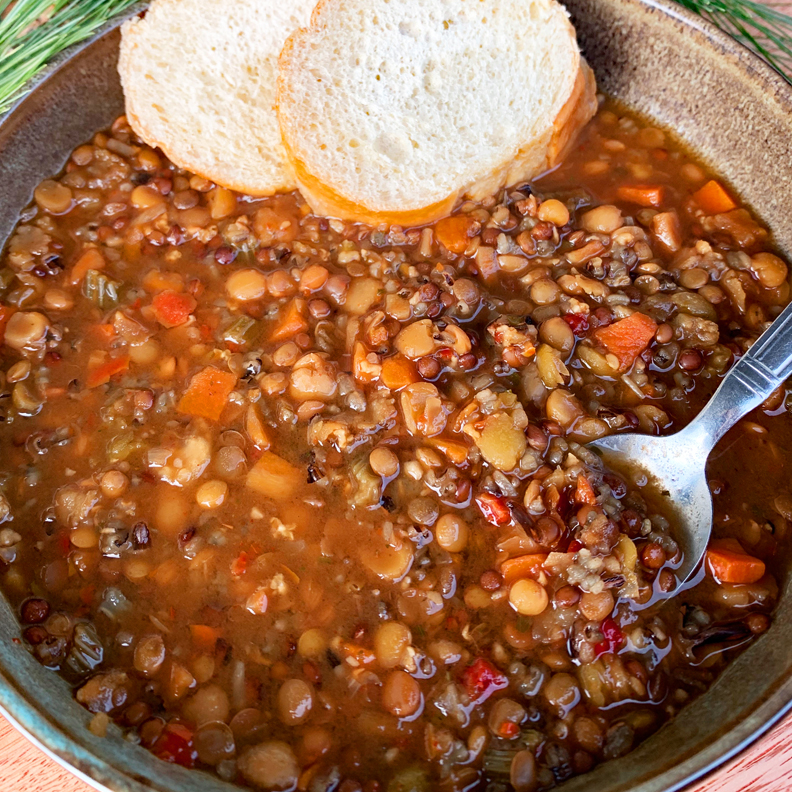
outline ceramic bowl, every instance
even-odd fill
[[[583,51],[595,71],[601,89],[659,124],[676,132],[698,156],[715,168],[773,231],[777,248],[789,257],[792,249],[792,87],[763,62],[708,23],[665,0],[567,0]],[[564,784],[563,792],[673,792],[741,750],[787,711],[792,700],[792,592],[787,578],[773,627],[728,667],[715,685],[634,752]],[[41,747],[98,788],[118,792],[230,792],[235,788],[209,775],[166,764],[124,739],[120,730],[112,726],[105,740],[96,738],[86,729],[90,715],[74,702],[66,682],[39,665],[20,643],[17,619],[0,596],[0,708]],[[63,54],[28,95],[0,123],[0,245],[7,236],[38,182],[61,170],[72,148],[86,141],[124,110],[116,68],[119,34],[115,20],[88,43]]]

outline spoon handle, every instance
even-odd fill
[[[686,430],[709,443],[707,451],[744,415],[759,405],[781,384],[792,374],[792,302],[784,310],[748,351],[729,371],[712,397],[699,415]]]

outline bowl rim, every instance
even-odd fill
[[[145,788],[168,792],[167,788],[159,783],[154,787],[148,786],[91,752],[57,727],[40,708],[8,679],[0,667],[0,712],[14,728],[59,765],[99,792],[145,792]],[[674,792],[703,778],[734,758],[769,730],[792,709],[792,663],[788,672],[771,693],[742,721],[676,765],[634,786],[632,792]],[[747,78],[758,83],[792,114],[792,83],[779,71],[746,46],[709,21],[672,0],[619,0],[619,2],[648,9],[673,20],[699,35],[723,56],[731,57]],[[119,27],[122,22],[144,11],[150,4],[148,0],[141,0],[107,20],[88,38],[63,50],[27,85],[25,91],[0,118],[0,127],[22,110],[32,94],[77,56]]]

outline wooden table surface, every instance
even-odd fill
[[[685,792],[790,792],[792,788],[792,715],[790,715],[736,759],[726,764],[701,782],[688,788]],[[0,714],[0,792],[93,792],[92,788],[53,761],[21,735]],[[792,5],[767,2],[791,14]]]

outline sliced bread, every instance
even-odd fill
[[[161,148],[174,163],[225,186],[257,196],[297,187],[286,157],[274,107],[278,57],[289,34],[308,22],[316,0],[233,0],[154,0],[144,17],[129,21],[123,25],[119,69],[126,99],[126,114],[134,130],[149,144]]]
[[[482,197],[507,184],[528,179],[556,164],[579,130],[597,110],[593,75],[579,54],[574,31],[562,6],[551,0],[320,0],[309,25],[291,35],[280,56],[277,107],[283,139],[301,191],[316,213],[373,223],[384,221],[406,225],[428,222],[448,213],[460,196]]]

